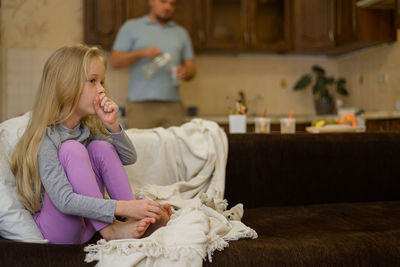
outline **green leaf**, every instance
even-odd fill
[[[296,90],[304,89],[305,88],[311,83],[311,79],[312,79],[311,75],[307,74],[305,75],[304,75],[298,80],[293,89]]]
[[[329,78],[325,78],[325,83],[327,84],[331,84],[335,81],[333,77],[327,77]]]
[[[315,84],[313,88],[313,94],[319,94],[321,95],[324,90],[327,90],[325,84],[325,78],[322,76],[317,76],[317,79]]]
[[[339,84],[337,84],[336,91],[340,94],[346,96],[349,94],[347,90],[347,89],[342,86],[339,86]]]
[[[321,67],[317,65],[313,65],[312,68],[313,71],[318,75],[323,75],[324,77],[325,73],[325,70]]]
[[[346,96],[349,94],[346,88],[345,87],[346,80],[342,78],[336,81],[336,91],[340,94]]]
[[[347,81],[343,78],[341,78],[336,81],[337,84],[341,84],[343,87],[344,85],[346,82]]]

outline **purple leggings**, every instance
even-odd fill
[[[108,194],[112,199],[121,200],[133,200],[134,197],[125,171],[117,153],[112,145],[104,141],[93,141],[86,147],[77,141],[69,140],[62,143],[61,147],[58,152],[58,158],[75,193],[96,198],[104,198],[104,187],[106,187]],[[45,193],[41,210],[34,215],[34,219],[44,237],[52,243],[61,244],[75,244],[84,243],[90,240],[96,232],[108,225],[108,223],[77,216],[64,214],[57,209],[51,201],[47,193]]]

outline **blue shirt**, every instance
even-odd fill
[[[171,78],[170,67],[173,66],[181,65],[184,60],[189,60],[194,58],[194,54],[190,38],[186,30],[172,21],[168,22],[165,26],[161,26],[157,23],[152,22],[147,15],[141,18],[128,20],[123,24],[118,33],[113,46],[113,50],[119,50],[125,52],[146,48],[154,45],[164,52],[170,54],[172,59],[168,65],[159,70],[148,80],[143,76],[142,67],[152,60],[148,58],[142,59],[131,65],[128,98],[129,101],[150,101],[154,100],[165,101],[180,101],[178,86],[172,84]]]

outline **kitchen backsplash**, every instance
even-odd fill
[[[237,99],[238,91],[243,89],[249,102],[250,114],[262,114],[265,106],[270,114],[286,114],[291,108],[298,114],[314,114],[314,109],[311,88],[304,91],[293,92],[292,86],[303,73],[310,72],[312,64],[318,64],[325,68],[329,75],[346,78],[350,96],[342,98],[345,105],[370,111],[379,110],[391,110],[395,108],[395,101],[400,99],[400,43],[390,44],[351,53],[337,58],[329,58],[320,56],[274,55],[234,55],[202,54],[196,57],[197,76],[193,81],[182,83],[181,94],[185,106],[198,106],[199,115],[226,114],[228,105]],[[2,75],[5,82],[3,86],[6,91],[6,118],[23,113],[31,109],[44,63],[53,50],[63,45],[83,42],[82,0],[51,0],[2,0],[2,58],[5,71]],[[107,83],[110,88],[110,95],[120,104],[124,104],[129,75],[128,70],[115,70],[109,67],[107,71]]]

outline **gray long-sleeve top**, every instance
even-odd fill
[[[109,223],[113,223],[116,204],[116,200],[106,199],[100,199],[77,194],[73,190],[71,185],[61,164],[58,159],[58,151],[63,141],[74,140],[79,142],[86,146],[93,140],[103,140],[112,144],[116,150],[120,158],[123,165],[133,164],[136,160],[136,152],[132,143],[121,127],[120,133],[109,133],[110,138],[100,135],[92,135],[87,127],[81,124],[72,129],[59,125],[51,126],[47,127],[45,135],[38,154],[39,174],[44,188],[54,205],[63,213],[73,215],[80,216]]]

